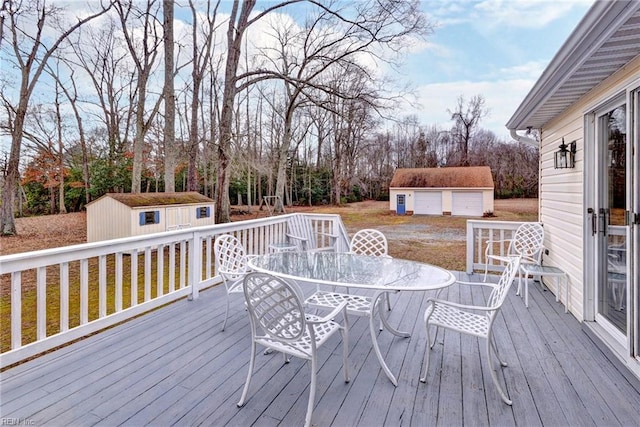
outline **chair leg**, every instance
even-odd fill
[[[228,317],[230,301],[229,302],[230,297],[228,292],[227,291],[226,298],[226,303],[225,316],[222,328],[221,332],[222,331],[224,331],[226,327]]]
[[[350,380],[348,362],[349,344],[348,323],[346,315],[344,321],[346,326],[340,330],[341,335],[343,342],[343,371],[345,382],[347,384]]]
[[[492,335],[491,338],[486,338],[491,341],[491,345],[493,352],[494,355],[496,359],[502,367],[504,367],[508,366],[506,362],[501,359],[495,342],[495,337],[494,339]]]
[[[430,336],[428,322],[426,325],[426,334],[425,349],[425,353],[423,361],[423,372],[420,378],[420,382],[426,383],[428,371],[430,360],[430,352],[433,346]],[[437,335],[437,329],[436,332]]]
[[[245,399],[246,399],[254,367],[256,347],[255,343],[252,339],[251,348],[251,355],[250,359],[249,368],[246,381],[243,390],[240,401],[237,404],[238,407],[242,407],[245,403]]]
[[[311,426],[311,421],[314,404],[316,387],[316,380],[317,372],[316,374],[317,364],[316,356],[317,355],[313,354],[311,360],[311,380],[307,410],[305,421],[305,427]]]
[[[512,405],[512,401],[511,401],[503,390],[498,379],[495,369],[490,365],[489,368],[493,381],[498,390],[501,397],[504,402],[509,405]],[[490,364],[491,358],[491,347],[492,345],[491,338],[488,337],[486,341],[486,346],[487,358]]]

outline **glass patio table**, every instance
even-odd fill
[[[409,333],[399,331],[390,325],[378,301],[385,293],[407,291],[428,291],[439,290],[453,284],[456,280],[454,275],[445,269],[424,263],[388,257],[376,257],[347,253],[325,252],[278,252],[252,257],[249,261],[249,266],[254,270],[297,281],[320,285],[365,289],[374,291],[371,303],[372,311],[377,310],[384,327],[396,336],[409,337]],[[375,313],[373,311],[369,317],[372,343],[381,366],[393,384],[397,385],[396,379],[384,361],[376,337]]]

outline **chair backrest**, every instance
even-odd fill
[[[304,313],[302,291],[295,283],[265,273],[253,272],[245,276],[243,289],[252,327],[252,332],[255,337],[259,329],[270,339],[283,342],[291,342],[299,340],[306,331],[306,321]]]
[[[232,280],[241,276],[248,272],[248,268],[246,252],[240,241],[233,235],[225,234],[217,237],[214,243],[214,250],[216,262],[216,271],[223,276],[223,278]]]
[[[541,223],[534,222],[532,223],[525,223],[519,226],[514,235],[510,247],[510,254],[520,255],[525,260],[539,263],[542,253],[544,238],[544,229]]]
[[[494,312],[487,313],[490,315],[496,312],[502,305],[506,297],[520,265],[521,257],[517,256],[518,257],[512,257],[504,269],[497,285],[492,291],[487,302],[487,307],[491,307],[494,308]]]
[[[304,215],[292,215],[287,222],[287,235],[295,236],[299,239],[294,239],[294,243],[300,245],[300,250],[308,250],[317,248],[317,240],[315,231],[310,220]],[[305,239],[303,244],[300,239]]]
[[[373,256],[388,256],[388,243],[384,234],[378,230],[372,229],[362,229],[355,233],[350,242],[350,252],[358,254]]]

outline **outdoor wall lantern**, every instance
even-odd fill
[[[575,166],[576,141],[572,141],[569,145],[565,144],[563,137],[562,142],[558,149],[555,153],[554,165],[555,169],[574,168]]]

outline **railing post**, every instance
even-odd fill
[[[188,251],[189,255],[189,285],[191,288],[191,292],[189,300],[196,300],[199,296],[199,284],[202,277],[202,247],[201,238],[194,232],[189,240],[189,247]]]
[[[475,240],[475,236],[474,229],[472,221],[468,220],[466,228],[466,273],[470,275],[473,273],[474,267],[474,260]]]

